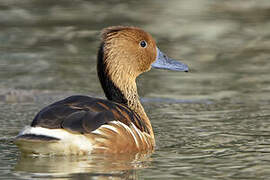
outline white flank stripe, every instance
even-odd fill
[[[106,124],[104,125],[103,125],[99,128],[106,128],[111,130],[115,132],[116,133],[118,133],[118,130],[114,127],[110,125]]]
[[[120,124],[119,121],[111,121],[110,123],[120,126],[118,125]]]
[[[110,125],[104,124],[106,125],[102,125],[97,129],[91,132],[91,133],[99,135],[103,135],[104,133],[105,132],[101,131],[101,128],[106,128],[111,130],[117,133],[118,133],[118,132],[117,128],[114,127]],[[112,123],[115,124],[117,123]],[[113,120],[112,122],[114,122]]]
[[[146,138],[146,137],[148,134],[145,134],[144,132],[143,137],[149,148],[150,146]],[[145,134],[145,135],[144,134]]]
[[[129,131],[131,135],[132,135],[134,140],[137,147],[139,147],[139,144],[136,137],[134,133],[131,129],[130,127],[123,123],[119,121],[112,121],[112,123],[113,123],[120,126],[124,127],[127,131]]]
[[[104,134],[99,128],[95,130],[91,132],[91,133],[99,135],[103,135]]]
[[[140,130],[132,123],[132,125],[135,130],[139,136],[142,141],[143,141],[143,137],[142,136],[144,135],[142,135]]]

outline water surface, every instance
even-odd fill
[[[26,1],[1,0],[0,5],[0,134],[0,179],[7,179],[186,179],[268,179],[270,174],[270,60],[270,2],[266,0],[257,1],[247,0],[245,2],[236,0],[218,1],[213,0],[165,1],[85,1],[81,0],[71,1]],[[99,31],[106,26],[122,24],[138,26],[153,34],[160,49],[167,54],[188,64],[191,70],[189,73],[181,73],[157,70],[146,73],[138,78],[138,86],[143,104],[153,124],[157,143],[156,151],[149,157],[137,157],[125,155],[118,156],[64,157],[21,157],[12,140],[24,125],[29,125],[36,113],[45,106],[70,95],[79,94],[104,97],[96,75],[96,53],[99,43]]]

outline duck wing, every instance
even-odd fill
[[[75,132],[83,134],[90,133],[105,124],[107,124],[112,121],[119,121],[129,126],[133,123],[136,127],[142,131],[147,131],[146,126],[137,114],[126,106],[121,104],[102,99],[94,98],[86,96],[72,96],[67,98],[60,101],[54,103],[46,107],[39,112],[34,119],[31,124],[32,127],[41,127],[51,129],[64,129]]]

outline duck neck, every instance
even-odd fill
[[[139,99],[139,96],[137,90],[136,81],[136,77],[130,73],[127,75],[122,69],[121,65],[114,63],[110,63],[109,57],[104,56],[104,44],[102,44],[99,50],[97,67],[98,75],[100,81],[104,92],[108,100],[123,104],[127,106],[138,114],[139,116],[145,123],[151,136],[154,140],[154,135],[152,127],[149,119],[146,114],[144,109]]]

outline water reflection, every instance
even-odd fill
[[[20,156],[14,169],[16,176],[22,176],[25,178],[34,178],[67,179],[87,179],[91,178],[100,179],[137,179],[136,170],[137,169],[145,168],[149,166],[151,160],[148,155],[137,154],[135,155],[102,155],[80,156],[67,156],[69,157],[61,156],[42,157],[24,156]]]

